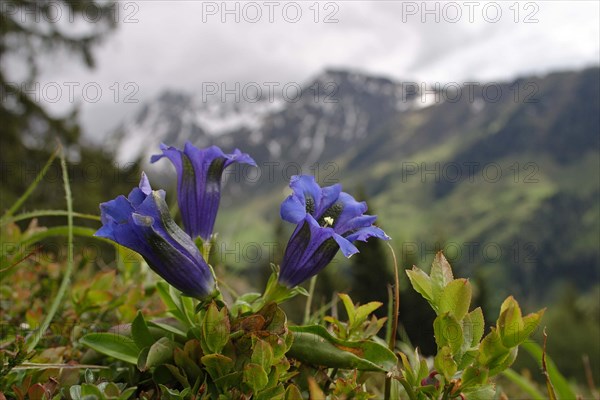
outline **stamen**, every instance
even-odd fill
[[[331,217],[328,216],[323,218],[324,222],[324,227],[331,226],[335,225],[334,224],[334,219]]]

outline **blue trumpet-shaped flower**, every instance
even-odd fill
[[[182,217],[185,230],[193,239],[199,236],[205,241],[209,240],[213,230],[219,205],[221,192],[221,182],[223,171],[234,162],[250,164],[256,166],[255,162],[248,154],[242,153],[236,148],[232,154],[225,154],[218,146],[212,146],[205,149],[199,149],[187,141],[182,151],[174,147],[161,144],[162,154],[151,156],[151,162],[155,162],[165,156],[174,164],[178,177],[178,203]]]
[[[163,190],[156,191],[152,190],[145,174],[143,174],[138,188],[134,188],[127,197],[121,195],[114,199],[100,205],[102,226],[94,235],[109,239],[142,255],[152,269],[169,283],[186,295],[201,298],[212,295],[216,288],[214,278],[210,268],[202,257],[192,238],[183,231],[173,220],[164,199],[166,194]]]
[[[292,177],[290,184],[293,192],[281,205],[281,218],[297,225],[287,245],[280,271],[279,281],[288,287],[292,287],[315,275],[329,263],[340,249],[345,256],[349,257],[359,251],[352,243],[357,240],[365,241],[370,237],[375,237],[386,240],[390,239],[381,229],[373,225],[377,216],[363,215],[367,210],[366,202],[358,202],[350,195],[342,191],[339,184],[321,188],[316,182],[313,176],[302,175]]]

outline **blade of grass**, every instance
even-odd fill
[[[58,291],[51,305],[49,310],[40,327],[39,332],[31,337],[27,347],[28,352],[31,352],[36,346],[44,333],[50,324],[60,305],[69,285],[74,266],[73,255],[73,220],[72,197],[67,168],[64,152],[60,152],[60,162],[63,178],[67,210],[67,265]]]
[[[21,197],[6,211],[0,220],[0,225],[4,225],[6,219],[14,214],[21,206],[24,203],[44,177],[52,163],[61,150],[62,149],[58,148],[52,154],[42,169],[38,174],[34,180],[25,191]]]
[[[532,382],[524,377],[513,370],[509,368],[503,371],[502,373],[505,377],[518,386],[531,397],[531,400],[544,400],[545,398],[544,396]]]
[[[46,216],[67,216],[69,215],[68,211],[64,210],[39,210],[30,212],[19,214],[15,216],[4,219],[1,223],[6,224],[23,220],[28,219]],[[101,221],[100,216],[96,215],[74,212],[72,212],[73,217],[92,220]]]

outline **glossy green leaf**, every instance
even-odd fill
[[[430,274],[433,301],[437,304],[444,288],[454,279],[451,267],[442,252],[439,250],[434,258],[431,269]]]
[[[485,385],[476,387],[465,390],[463,393],[466,399],[471,400],[488,400],[496,398],[496,388],[492,385]]]
[[[297,386],[293,384],[290,384],[287,388],[285,394],[285,400],[303,400],[303,398],[301,393]]]
[[[521,333],[524,327],[522,317],[521,309],[517,301],[511,295],[501,304],[500,314],[497,323],[498,331],[504,345],[510,348],[518,345],[521,341]]]
[[[171,291],[171,286],[164,282],[157,282],[156,287],[157,291],[163,302],[166,305],[168,312],[172,314],[176,319],[185,324],[189,328],[189,321],[186,315],[183,310],[180,302],[177,296]]]
[[[465,345],[469,347],[476,347],[482,339],[485,329],[485,325],[483,313],[481,308],[477,306],[477,308],[468,313],[463,320],[463,332],[465,339]]]
[[[466,388],[472,386],[476,386],[484,384],[487,380],[489,371],[485,367],[473,366],[468,366],[463,372],[461,378],[462,382],[461,387]]]
[[[253,345],[253,350],[251,358],[251,362],[259,365],[267,372],[269,371],[272,365],[273,361],[273,351],[270,345],[265,340],[257,339]]]
[[[81,396],[82,400],[87,400],[85,396],[90,396],[90,398],[96,398],[99,400],[104,399],[104,395],[102,393],[99,388],[94,385],[85,383],[84,382],[81,386]]]
[[[267,388],[261,391],[253,396],[253,400],[284,400],[286,392],[283,385],[279,384],[279,385]]]
[[[288,355],[309,364],[348,369],[354,369],[376,371],[390,371],[396,366],[397,358],[387,347],[369,340],[361,341],[346,341],[335,338],[322,326],[313,325],[300,327],[290,327],[290,331],[293,332],[294,340]]]
[[[212,302],[207,309],[202,324],[202,344],[207,348],[204,348],[205,353],[220,353],[229,340],[230,328],[230,323],[226,308],[224,306],[220,311],[214,302]]]
[[[193,385],[197,380],[202,378],[203,374],[201,369],[188,355],[185,351],[179,348],[175,348],[174,353],[174,361],[176,365],[184,371],[187,377],[190,384]]]
[[[136,392],[137,388],[137,387],[133,386],[135,387],[130,387],[124,390],[123,391],[118,398],[118,400],[126,400],[128,399]]]
[[[431,303],[433,302],[433,292],[431,280],[429,276],[423,271],[417,267],[413,266],[412,270],[406,270],[407,275],[415,291],[416,291],[420,294],[427,300]]]
[[[353,303],[351,299],[348,295],[343,293],[339,293],[338,295],[342,301],[346,310],[346,311],[350,325],[353,325],[355,320],[356,310]]]
[[[355,318],[354,324],[351,324],[357,329],[361,324],[367,320],[367,319],[372,313],[384,304],[380,302],[374,301],[360,306],[356,309]]]
[[[155,367],[155,366],[167,363],[173,360],[173,354],[175,349],[175,345],[169,338],[163,337],[153,344],[150,348],[147,356],[146,363],[146,367],[149,368]]]
[[[268,376],[264,369],[260,365],[252,363],[249,363],[244,366],[243,376],[244,378],[244,382],[250,386],[255,393],[262,389],[267,385],[268,381]]]
[[[201,362],[205,367],[211,377],[215,380],[222,376],[224,376],[230,372],[233,367],[233,360],[226,356],[219,354],[209,354],[211,355],[206,355],[201,358]]]
[[[448,380],[457,372],[457,365],[453,358],[452,352],[449,346],[444,346],[439,350],[434,359],[434,365],[437,370]]]
[[[509,350],[508,355],[504,359],[500,360],[494,364],[491,365],[489,373],[490,377],[492,377],[502,372],[512,365],[516,359],[518,354],[518,347],[514,347]]]
[[[523,331],[520,333],[523,339],[520,343],[528,339],[535,331],[538,327],[545,312],[545,308],[537,312],[529,314],[523,318]]]
[[[434,321],[434,333],[436,342],[439,349],[447,345],[451,350],[452,354],[456,355],[460,352],[463,342],[463,334],[461,325],[453,315],[447,312],[438,316]]]
[[[415,386],[419,384],[418,379],[417,381],[417,376],[413,370],[412,366],[409,361],[407,356],[403,353],[401,352],[399,353],[403,367],[404,368],[402,372],[405,379],[413,386]]]
[[[134,341],[139,348],[143,348],[153,346],[154,340],[150,332],[142,314],[139,310],[136,316],[132,323],[131,328],[131,334]]]
[[[508,357],[510,350],[506,348],[503,344],[499,334],[495,328],[492,328],[490,332],[485,336],[480,345],[477,360],[480,365],[488,367],[490,370],[496,366],[502,363],[502,361]]]
[[[442,291],[439,302],[439,309],[438,314],[442,314],[448,312],[455,316],[458,321],[461,321],[467,313],[471,302],[472,290],[471,286],[468,280],[464,279],[458,279],[450,282]]]
[[[187,338],[186,332],[183,330],[184,328],[182,324],[178,320],[171,318],[172,321],[157,320],[151,321],[147,321],[147,325],[150,327],[154,327],[159,328],[165,331],[173,334],[183,339]]]
[[[131,364],[137,364],[138,355],[140,350],[131,338],[113,333],[90,333],[81,338],[80,342],[84,345],[89,347],[98,352]]]

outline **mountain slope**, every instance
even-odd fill
[[[599,68],[590,68],[582,71],[554,73],[543,77],[524,77],[512,82],[467,85],[455,92],[441,91],[420,94],[404,83],[342,70],[327,71],[304,86],[302,97],[293,102],[282,98],[255,102],[221,103],[198,102],[198,97],[168,93],[122,126],[123,141],[117,147],[118,154],[146,158],[155,152],[159,141],[179,146],[187,139],[200,146],[215,143],[227,149],[237,147],[251,154],[259,164],[258,176],[234,168],[227,186],[232,193],[225,195],[217,224],[222,237],[237,243],[255,242],[262,246],[275,239],[274,226],[278,218],[278,203],[284,198],[288,176],[299,171],[316,174],[322,184],[342,183],[346,191],[364,189],[403,260],[416,259],[420,266],[428,265],[436,249],[443,248],[463,275],[481,274],[498,289],[493,292],[499,299],[510,291],[518,295],[543,297],[552,285],[566,281],[586,288],[598,282],[599,201],[600,185]],[[227,263],[246,265],[253,261],[243,257]],[[131,143],[144,143],[130,155]]]

